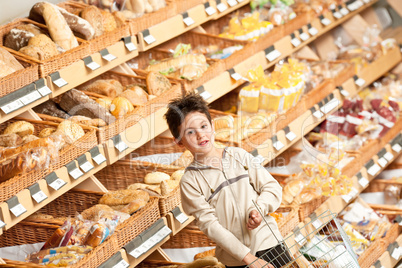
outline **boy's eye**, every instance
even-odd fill
[[[194,131],[188,131],[187,134],[190,135],[194,133]]]
[[[207,125],[205,124],[203,125],[202,126],[203,129],[207,128]]]

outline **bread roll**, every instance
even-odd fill
[[[6,49],[0,47],[0,78],[6,77],[6,76],[24,68]]]
[[[44,138],[49,136],[55,132],[57,130],[54,128],[46,128],[42,129],[38,136],[40,137],[38,138]]]
[[[156,71],[153,71],[149,72],[146,78],[147,89],[149,93],[150,94],[158,96],[164,92],[170,89],[172,86],[169,81],[165,76],[160,73]]]
[[[126,3],[126,8],[135,13],[136,14],[143,14],[145,11],[145,0],[128,0],[124,3]]]
[[[132,214],[138,210],[143,207],[147,204],[147,201],[140,199],[139,200],[135,200],[131,202],[125,206],[121,209],[119,211],[124,213],[131,214]]]
[[[103,21],[103,17],[101,11],[97,7],[90,5],[83,9],[81,13],[81,17],[90,23],[93,28],[94,28],[95,32],[95,36],[99,36],[103,34],[104,28]]]
[[[95,101],[103,107],[108,110],[110,110],[110,106],[112,102],[112,99],[108,98],[99,98],[95,100]]]
[[[31,142],[39,139],[40,138],[34,135],[27,135],[23,137],[23,144]]]
[[[171,176],[170,179],[173,180],[180,181],[185,172],[185,170],[179,170],[175,171]]]
[[[151,193],[149,192],[147,193],[152,194],[153,194],[153,196],[161,195],[161,192],[160,185],[153,185],[142,183],[135,183],[130,185],[126,188],[133,190],[137,190],[139,189],[143,190],[147,190],[151,191]]]
[[[22,24],[10,30],[10,31],[4,38],[4,46],[13,49],[13,50],[18,51],[22,48],[28,45],[28,41],[33,37],[37,35],[45,33],[40,29],[40,28],[35,25],[31,24]]]
[[[121,27],[125,25],[126,22],[126,18],[122,12],[118,11],[114,11],[112,14],[115,20],[116,24],[117,27]]]
[[[118,27],[117,26],[114,16],[109,12],[105,10],[101,10],[101,13],[103,21],[103,29],[105,32],[109,32],[114,30]]]
[[[43,34],[38,34],[40,35],[35,36],[29,39],[28,46],[22,48],[20,51],[22,53],[37,59],[40,60],[44,60],[55,56],[59,54],[59,53],[58,49],[56,45],[50,38]]]
[[[68,119],[72,121],[74,121],[73,122],[89,126],[97,127],[101,127],[106,126],[106,124],[103,120],[98,118],[96,119],[92,119],[88,117],[82,116],[73,116]]]
[[[118,96],[112,100],[112,102],[110,106],[110,111],[112,115],[116,117],[116,118],[121,117],[133,111],[134,109],[134,107],[132,103],[127,99],[123,97]]]
[[[10,133],[12,134],[6,134],[0,135],[0,147],[15,147],[21,145],[23,142],[23,140],[19,135],[15,133]]]
[[[137,103],[143,104],[147,102],[149,99],[149,97],[147,93],[144,89],[137,85],[129,85],[126,87],[126,91],[128,90],[133,91],[136,95],[138,100]]]
[[[85,210],[81,213],[81,215],[85,220],[96,221],[102,217],[102,215],[109,213],[109,212],[114,213],[114,210],[108,206],[106,205],[100,204],[98,204],[94,206]]]
[[[42,11],[37,13],[42,15],[53,41],[64,49],[69,50],[79,45],[77,40],[73,34],[65,19],[57,7],[47,2],[39,2],[34,5],[32,9],[36,9]]]
[[[179,180],[169,180],[171,179],[162,181],[160,185],[161,189],[161,195],[164,196],[168,195],[168,194],[179,186],[180,182]]]
[[[66,141],[69,145],[73,143],[85,135],[85,133],[81,126],[74,122],[69,120],[63,120],[65,121],[61,122],[57,128],[56,132],[61,133],[66,140]]]
[[[99,201],[100,204],[110,205],[112,206],[129,204],[131,202],[137,200],[143,200],[148,202],[149,198],[149,194],[141,190],[133,190],[127,189],[125,190],[111,191],[102,196],[102,197]]]
[[[209,250],[199,253],[194,256],[194,260],[195,260],[209,256],[210,256],[214,257],[215,255],[215,248],[214,248],[210,250]]]
[[[99,94],[112,98],[114,98],[123,92],[123,87],[120,83],[119,81],[111,79],[112,80],[106,80],[100,79],[88,84],[81,87],[79,87],[79,89]]]
[[[148,184],[159,184],[163,181],[165,180],[169,180],[170,178],[171,177],[167,174],[162,172],[152,172],[147,174],[144,179],[144,182]]]
[[[136,106],[144,104],[147,102],[147,98],[146,94],[144,99],[144,97],[138,95],[138,93],[133,90],[124,90],[119,96],[119,97],[123,97],[130,101],[134,106]],[[136,88],[141,90],[141,94],[143,91],[142,89],[138,87]],[[145,99],[145,102],[144,100]]]
[[[173,165],[183,167],[188,167],[186,166],[190,165],[194,158],[193,157],[192,153],[190,151],[186,150],[180,157],[180,158],[170,164]]]
[[[21,137],[25,137],[24,136],[33,134],[34,130],[34,126],[30,123],[25,121],[18,121],[13,123],[12,123],[6,127],[6,128],[3,133],[4,134],[13,134],[13,133],[17,134]]]

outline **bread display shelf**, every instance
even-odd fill
[[[185,212],[184,214],[183,209],[181,203],[179,206],[174,209],[169,213],[166,216],[168,224],[168,227],[172,230],[172,234],[173,236],[180,232],[180,231],[188,225],[193,222],[194,218],[193,216],[188,216]]]
[[[385,267],[395,267],[398,263],[402,257],[402,234],[400,234],[397,238],[394,243],[392,243],[388,246],[386,250],[381,256],[370,268]]]
[[[0,220],[5,223],[4,229],[7,230],[38,210],[87,179],[107,165],[104,150],[102,146],[98,144],[95,148],[81,156],[47,176],[39,180],[28,188],[21,191],[6,201],[1,203],[0,204]],[[17,215],[21,213],[17,218],[10,209],[11,208]],[[78,176],[82,175],[75,180],[72,176]],[[34,199],[40,200],[38,202]],[[98,161],[98,165],[95,161]]]
[[[236,10],[245,5],[250,3],[250,0],[215,0],[217,12],[216,11],[215,19],[218,19]]]

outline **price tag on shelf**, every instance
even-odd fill
[[[316,110],[313,114],[313,116],[317,118],[317,119],[321,119],[324,115],[320,110]]]
[[[93,169],[94,167],[92,164],[87,161],[88,162],[86,162],[81,165],[80,166],[81,169],[86,173]]]
[[[352,197],[350,198],[354,198],[359,192],[356,188],[352,187],[352,188],[348,195]]]
[[[305,41],[309,39],[310,37],[311,36],[307,33],[304,32],[300,33],[300,35],[299,35],[302,40]]]
[[[361,87],[365,84],[365,80],[361,78],[360,78],[355,75],[354,78],[355,84],[360,87]]]
[[[94,61],[93,60],[91,56],[90,56],[83,58],[83,60],[85,64],[85,66],[92,70],[93,71],[101,67],[99,64]]]
[[[343,89],[341,91],[340,89],[340,93],[345,97],[348,97],[350,95],[349,92]]]
[[[7,225],[1,220],[0,221],[0,229],[1,229]]]
[[[235,6],[235,4],[236,6],[238,2],[235,0],[227,0],[228,5],[231,7]]]
[[[43,97],[48,95],[52,93],[52,92],[45,84],[45,79],[43,78],[41,78],[34,83],[37,90]]]
[[[45,179],[48,185],[49,186],[55,190],[57,191],[58,190],[66,184],[66,182],[59,178],[58,177],[55,172],[52,172],[52,173],[45,177]]]
[[[351,11],[353,11],[357,9],[356,2],[352,2],[348,4],[347,3],[347,8]]]
[[[20,203],[17,196],[14,196],[12,197],[5,202],[8,204],[9,209],[15,217],[18,217],[27,211],[23,205],[21,204]]]
[[[190,16],[189,18],[188,12],[184,12],[183,14],[182,12],[183,21],[186,26],[190,26],[195,23],[193,19]]]
[[[23,107],[25,105],[18,99],[17,99],[0,107],[1,110],[6,114],[8,114],[19,109]]]
[[[74,160],[69,163],[65,165],[69,174],[72,178],[76,180],[76,179],[80,178],[80,177],[85,174],[76,166],[75,160]]]
[[[96,146],[90,150],[91,158],[99,165],[106,161],[105,155],[104,157],[100,152],[98,147]]]
[[[118,58],[114,55],[110,53],[109,53],[108,49],[104,48],[106,49],[101,50],[100,53],[102,58],[109,62],[114,60]],[[131,41],[129,42],[134,45]],[[130,38],[131,40],[131,35]]]
[[[245,0],[237,0],[238,3],[240,3],[244,1]]]
[[[318,219],[317,219],[313,221],[312,224],[313,225],[316,230],[317,228],[317,230],[321,228],[322,224],[322,222]]]
[[[35,90],[20,98],[20,101],[25,105],[27,105],[43,97],[42,96],[38,91],[37,91]]]
[[[331,20],[330,20],[322,15],[319,16],[321,23],[325,26],[326,26],[330,24],[331,24]]]
[[[275,60],[276,59],[281,56],[281,52],[277,51],[273,45],[268,48],[263,51],[265,51],[265,55],[269,62],[271,62]]]
[[[401,255],[401,251],[400,251],[399,247],[394,247],[394,248],[391,254],[391,257],[395,259],[395,260],[399,260],[399,259]]]
[[[179,207],[177,207],[172,210],[172,212],[173,216],[182,224],[188,220],[189,219],[186,214],[182,213],[182,212]]]
[[[131,36],[127,36],[127,37],[122,38],[124,43],[127,50],[131,52],[135,50],[137,50],[137,48],[132,41],[132,40]]]
[[[347,203],[349,203],[352,198],[350,195],[342,195],[342,199]]]
[[[388,152],[384,154],[384,158],[388,161],[393,161],[391,160],[395,157],[394,156],[392,153]]]
[[[129,267],[129,265],[125,260],[121,259],[118,263],[111,267],[114,268],[125,268]]]
[[[139,248],[134,249],[133,251],[129,252],[129,256],[130,255],[135,258],[138,259],[138,257],[140,257],[143,253],[143,251]]]
[[[31,196],[38,204],[42,202],[43,200],[47,199],[47,197],[44,193],[40,188],[38,183],[35,183],[35,184],[29,187],[28,189],[30,192]]]
[[[363,2],[367,4],[370,3],[370,0],[363,0]]]
[[[335,18],[338,19],[342,18],[343,17],[341,13],[339,11],[333,10],[333,13],[332,13]]]
[[[369,184],[369,181],[367,180],[368,179],[362,176],[359,180],[360,181],[358,181],[360,185],[364,188]]]
[[[375,163],[370,167],[369,167],[367,171],[371,176],[375,176],[381,169],[381,167]]]
[[[121,138],[120,134],[116,135],[116,136],[112,138],[113,144],[114,142],[114,147],[120,152],[121,152],[125,151],[128,147],[128,146]]]
[[[243,77],[232,68],[228,70],[229,73],[232,78],[236,81],[243,79]]]
[[[340,101],[335,97],[333,98],[327,103],[322,107],[321,108],[320,110],[326,114],[330,112],[337,107],[340,103]]]
[[[228,6],[226,4],[222,3],[218,3],[218,0],[217,2],[217,7],[218,11],[222,13],[223,12],[227,10],[228,8]]]
[[[262,164],[260,163],[263,163],[265,160],[265,158],[259,154],[257,149],[255,149],[250,153],[257,159],[258,163]]]
[[[144,30],[142,32],[144,41],[149,45],[155,42],[157,40],[150,34],[149,29]]]
[[[294,37],[296,38],[292,38],[291,41],[291,42],[294,47],[298,47],[301,43],[301,42],[298,38]]]
[[[305,243],[306,239],[301,233],[298,233],[295,237],[295,241],[301,246]]]
[[[384,158],[379,158],[377,162],[378,162],[380,166],[384,168],[388,163],[388,161],[383,157]]]
[[[286,138],[290,141],[293,141],[297,136],[296,134],[291,131],[290,130],[289,126],[286,126],[284,129]]]
[[[205,9],[205,13],[206,12],[208,16],[210,16],[216,13],[216,10],[212,7],[210,6],[209,2],[208,2],[204,4]]]
[[[308,33],[309,31],[310,35],[315,36],[318,32],[318,30],[309,23],[308,24]]]
[[[60,88],[68,84],[60,75],[59,72],[55,72],[55,73],[50,74],[51,79],[54,84],[59,88]]]
[[[197,88],[197,91],[200,96],[205,100],[207,100],[213,96],[210,93],[204,89],[204,86],[201,86]]]
[[[402,149],[400,145],[397,143],[398,144],[394,144],[392,147],[392,150],[396,152],[397,153],[399,153],[401,150]]]
[[[356,3],[356,7],[357,9],[363,6],[364,4],[362,0],[357,0]]]
[[[271,138],[272,142],[273,142],[273,146],[277,151],[281,150],[284,146],[282,142],[278,140],[277,141],[277,136],[275,136]]]

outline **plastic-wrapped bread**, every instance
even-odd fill
[[[19,70],[24,69],[24,68],[9,52],[5,49],[0,47],[0,78],[2,78]]]
[[[15,133],[9,133],[11,134],[6,134],[0,135],[0,147],[15,147],[21,145],[23,142],[22,138],[19,135]]]

